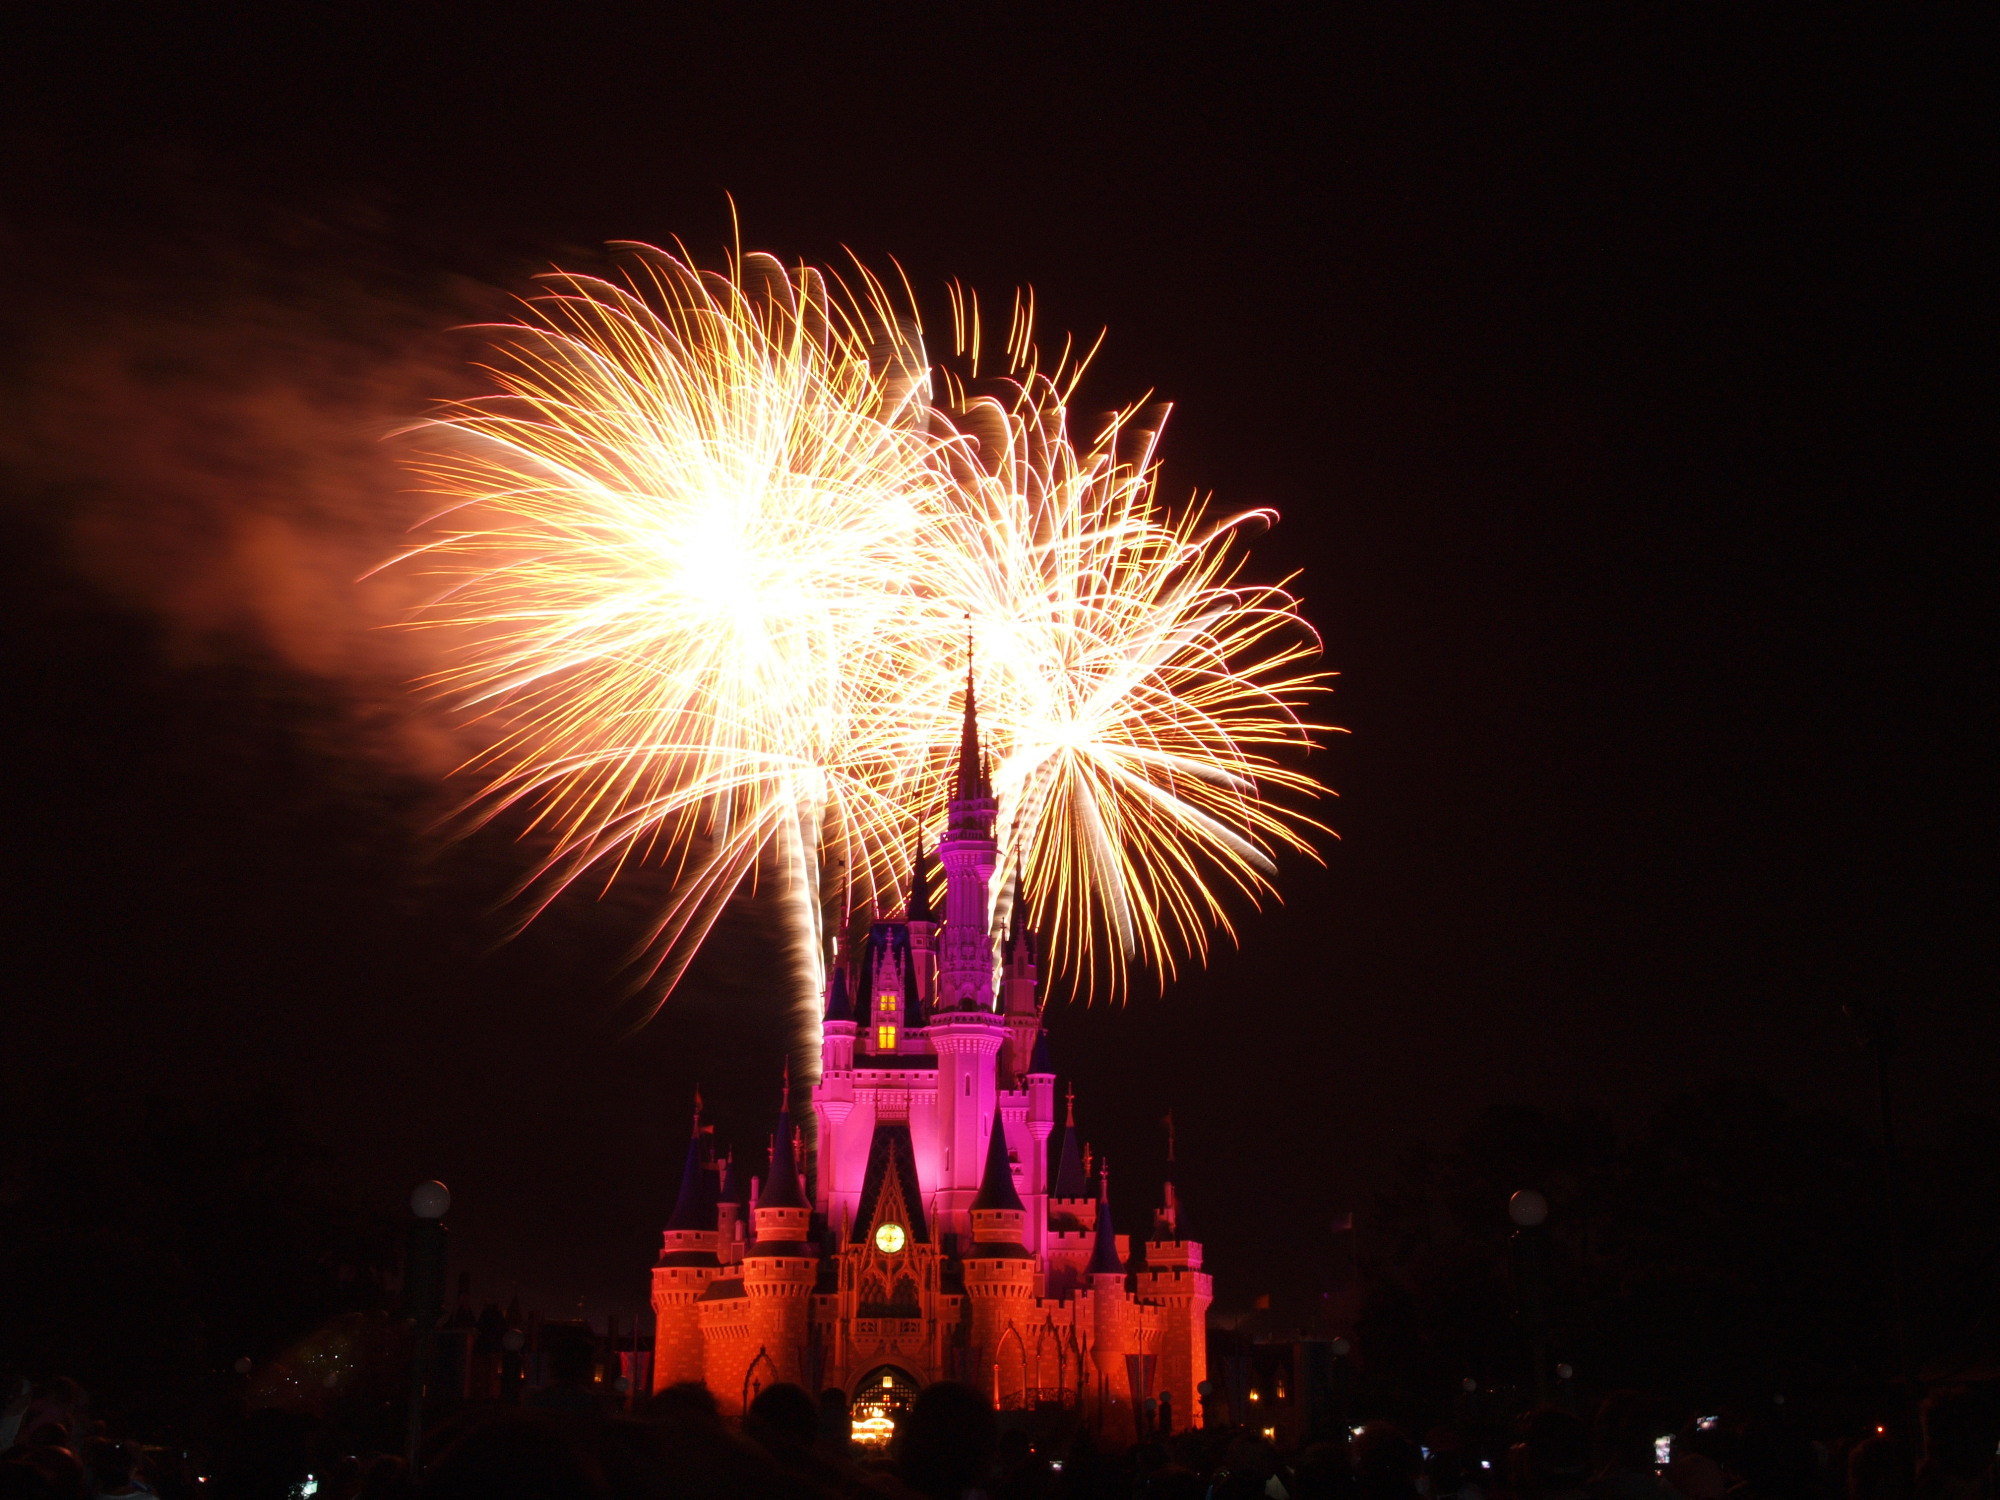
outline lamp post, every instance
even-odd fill
[[[1530,1188],[1517,1191],[1509,1198],[1508,1216],[1516,1227],[1510,1236],[1518,1313],[1526,1336],[1533,1374],[1533,1387],[1537,1407],[1549,1404],[1546,1285],[1546,1223],[1549,1212],[1548,1200],[1540,1191]]]
[[[413,1217],[408,1232],[405,1278],[405,1308],[411,1323],[411,1366],[405,1455],[411,1474],[415,1475],[422,1429],[424,1399],[436,1359],[436,1333],[443,1313],[446,1267],[446,1227],[442,1221],[450,1206],[450,1192],[443,1183],[433,1180],[418,1184],[409,1197]]]

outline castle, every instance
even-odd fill
[[[765,1177],[747,1182],[732,1162],[718,1161],[698,1118],[651,1286],[656,1322],[653,1386],[704,1381],[725,1412],[735,1414],[775,1381],[846,1392],[859,1439],[881,1438],[925,1383],[952,1378],[988,1392],[1002,1410],[1057,1403],[1124,1437],[1198,1422],[1197,1386],[1206,1379],[1205,1314],[1212,1295],[1200,1244],[1182,1236],[1170,1157],[1164,1199],[1138,1242],[1114,1230],[1107,1169],[1089,1173],[1070,1104],[1052,1169],[1057,1083],[1040,1014],[1038,948],[1018,892],[997,966],[990,932],[995,813],[969,676],[953,794],[938,851],[945,884],[942,921],[932,907],[920,847],[905,908],[832,965],[823,1008],[820,1081],[811,1098],[818,1138],[808,1149],[780,1112]]]

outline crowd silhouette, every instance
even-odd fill
[[[1678,1416],[1659,1400],[1631,1390],[1609,1393],[1588,1420],[1552,1406],[1521,1413],[1496,1434],[1433,1426],[1419,1438],[1387,1420],[1343,1428],[1322,1420],[1291,1448],[1263,1433],[1219,1423],[1128,1444],[1111,1443],[1065,1413],[997,1413],[981,1391],[946,1381],[923,1389],[884,1449],[854,1443],[844,1394],[778,1383],[761,1391],[740,1420],[726,1419],[702,1385],[672,1385],[622,1411],[602,1388],[562,1381],[522,1402],[464,1406],[426,1433],[414,1469],[395,1453],[345,1450],[337,1435],[309,1416],[272,1407],[243,1413],[205,1443],[166,1447],[124,1440],[74,1379],[16,1380],[0,1418],[0,1500],[768,1500],[1301,1500],[1993,1500],[2000,1400],[1983,1384],[1933,1394],[1899,1431],[1885,1423],[1843,1436],[1814,1435],[1778,1407],[1745,1415]]]

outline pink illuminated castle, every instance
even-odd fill
[[[1182,1236],[1170,1165],[1163,1202],[1137,1244],[1113,1228],[1107,1171],[1088,1174],[1070,1107],[1053,1167],[1057,1082],[1041,1022],[1036,943],[1018,893],[997,967],[990,932],[995,816],[969,680],[954,792],[938,854],[945,881],[943,920],[933,911],[920,850],[905,907],[834,964],[825,998],[814,1146],[807,1151],[781,1112],[766,1177],[749,1184],[712,1154],[698,1120],[651,1287],[657,1322],[653,1386],[700,1380],[732,1414],[774,1381],[847,1392],[859,1438],[881,1435],[924,1383],[953,1378],[989,1392],[1003,1409],[1058,1403],[1123,1436],[1197,1421],[1196,1386],[1206,1378],[1205,1313],[1212,1295],[1200,1244]]]

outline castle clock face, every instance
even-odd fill
[[[876,1231],[874,1241],[876,1248],[884,1254],[896,1254],[902,1250],[906,1242],[905,1230],[901,1225],[892,1222],[881,1224]]]

